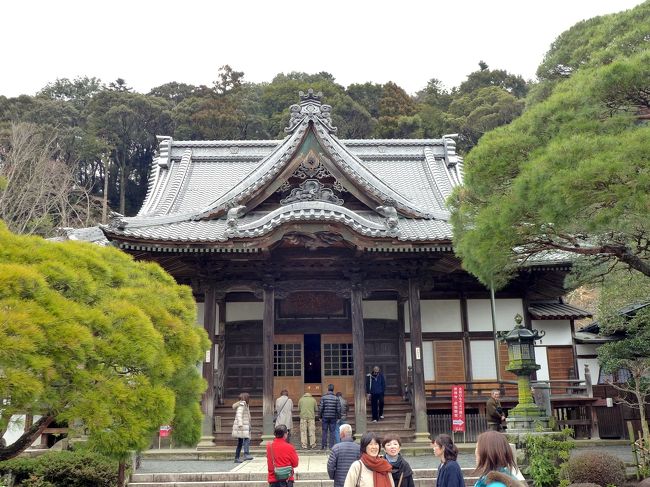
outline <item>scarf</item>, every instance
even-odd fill
[[[360,460],[365,466],[373,472],[373,479],[374,487],[392,487],[388,476],[392,470],[392,466],[382,457],[373,457],[365,453],[363,453]]]

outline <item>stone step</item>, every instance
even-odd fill
[[[234,487],[239,486],[258,487],[268,487],[266,471],[260,472],[211,472],[173,473],[132,474],[128,487],[208,487],[227,486]],[[312,486],[332,486],[333,484],[325,472],[302,472],[298,471],[295,475],[295,485]],[[436,478],[436,469],[414,469],[414,479],[416,486],[434,486]],[[463,469],[467,486],[473,486],[478,478],[471,475],[471,469]]]

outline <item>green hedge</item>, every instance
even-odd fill
[[[22,487],[117,487],[118,463],[96,453],[88,451],[60,452],[50,452],[34,458],[18,458],[0,463],[0,474],[10,474],[14,477],[15,485]]]

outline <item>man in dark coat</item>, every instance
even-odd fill
[[[379,366],[374,366],[371,374],[367,374],[366,381],[366,392],[368,395],[371,403],[372,417],[372,422],[378,422],[380,419],[384,419],[383,413],[384,405],[385,381],[384,376],[381,372]]]
[[[334,487],[344,487],[345,479],[352,463],[360,458],[360,446],[353,441],[352,430],[350,424],[342,424],[340,427],[340,436],[341,442],[334,445],[328,459],[327,467],[327,471],[330,479],[334,480]]]
[[[486,404],[486,413],[488,428],[491,430],[502,432],[503,428],[502,424],[506,418],[500,403],[500,390],[493,390]]]
[[[328,435],[329,437],[329,448],[333,447],[335,444],[335,437],[334,428],[335,430],[337,420],[341,417],[341,404],[339,400],[334,394],[334,384],[328,384],[328,392],[321,399],[319,409],[319,413],[322,423],[322,436],[321,449],[324,450],[328,447]]]

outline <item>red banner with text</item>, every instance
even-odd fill
[[[452,388],[452,432],[465,432],[465,421],[464,386],[453,385]]]

